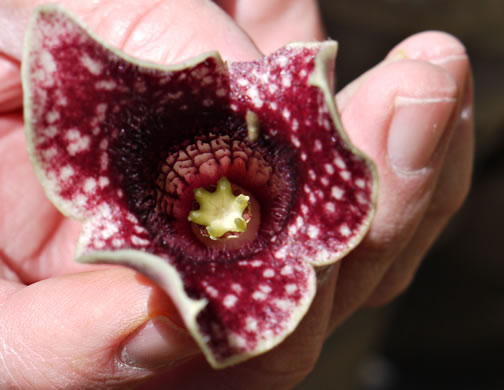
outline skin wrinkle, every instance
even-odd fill
[[[155,2],[152,6],[147,7],[142,13],[137,14],[133,20],[129,23],[128,27],[124,33],[122,40],[119,47],[121,50],[125,50],[125,48],[131,40],[136,31],[144,24],[148,16],[149,16],[159,7],[163,0],[160,0]]]

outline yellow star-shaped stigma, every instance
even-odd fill
[[[236,196],[233,194],[231,184],[224,176],[218,181],[216,190],[212,193],[203,188],[199,188],[194,191],[194,196],[200,207],[199,210],[194,210],[189,213],[188,220],[199,225],[205,226],[210,238],[215,240],[230,232],[244,232],[247,227],[247,223],[243,217],[243,213],[249,204],[249,196],[242,194]]]

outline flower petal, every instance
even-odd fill
[[[279,139],[295,148],[298,158],[291,163],[296,167],[298,195],[296,206],[288,223],[289,240],[284,249],[291,254],[296,253],[316,265],[329,264],[342,257],[358,244],[367,231],[374,212],[377,190],[376,170],[373,164],[351,144],[343,128],[336,110],[331,83],[337,46],[333,41],[317,43],[293,43],[260,60],[243,63],[231,64],[231,105],[235,111],[244,115],[249,112],[254,112],[260,129],[268,137]]]

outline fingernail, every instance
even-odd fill
[[[410,172],[420,170],[428,165],[439,143],[456,103],[455,98],[430,98],[425,99],[404,97],[398,96],[395,101],[395,107],[393,117],[391,121],[388,138],[388,158],[394,168],[399,171]]]
[[[154,369],[173,365],[189,357],[199,354],[199,349],[189,334],[175,325],[165,317],[157,317],[145,323],[127,339],[119,355],[120,360],[125,364],[132,367],[146,369]]]

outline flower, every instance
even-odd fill
[[[59,6],[44,6],[38,9],[31,21],[23,64],[27,145],[36,172],[50,200],[66,215],[84,221],[76,255],[77,261],[91,263],[117,263],[127,265],[149,276],[171,297],[187,327],[213,367],[220,368],[234,364],[271,349],[293,331],[309,307],[316,290],[315,268],[335,263],[360,242],[372,219],[376,193],[375,166],[349,143],[337,114],[329,81],[336,52],[336,42],[294,43],[253,62],[224,63],[217,53],[208,53],[179,65],[161,66],[134,59],[105,44]],[[206,194],[225,176],[242,204],[230,213],[240,228],[205,238],[204,228],[191,221],[198,207],[193,193]],[[231,193],[221,199],[236,199]]]

